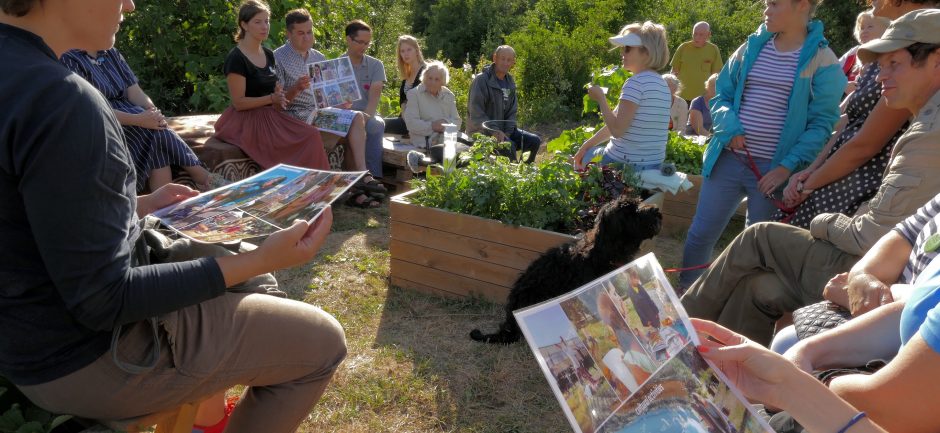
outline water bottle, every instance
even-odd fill
[[[444,159],[453,159],[456,155],[456,144],[459,133],[457,125],[448,123],[443,125],[444,127]]]

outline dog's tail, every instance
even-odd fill
[[[478,329],[471,330],[470,338],[476,341],[481,342],[495,344],[510,344],[519,341],[521,336],[519,332],[514,332],[501,328],[498,332],[490,334],[484,334]]]

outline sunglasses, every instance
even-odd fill
[[[356,39],[350,38],[352,41],[359,45],[363,46],[368,47],[372,45],[372,41],[367,41],[369,42],[364,41],[361,41]]]

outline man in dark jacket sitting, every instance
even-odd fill
[[[527,163],[533,162],[541,144],[541,138],[536,135],[517,128],[516,117],[518,106],[516,87],[513,77],[509,73],[515,62],[516,55],[514,49],[507,45],[497,47],[493,54],[493,64],[484,68],[483,72],[475,77],[470,87],[467,134],[478,132],[490,134],[501,142],[508,141],[513,145],[510,159],[515,159],[515,151],[528,152]],[[486,126],[491,130],[484,130],[483,122],[491,121]]]

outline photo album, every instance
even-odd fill
[[[182,235],[197,241],[208,243],[230,242],[250,238],[263,237],[290,226],[296,219],[314,221],[326,207],[360,179],[366,172],[337,172],[309,169],[280,164],[253,176],[158,210],[152,214],[161,220],[164,224]]]
[[[753,433],[773,431],[725,376],[701,356],[696,349],[699,341],[689,319],[654,255],[650,253],[574,291],[540,304],[516,311],[514,315],[539,364],[574,431],[580,433],[638,433],[642,432]]]
[[[320,129],[342,136],[347,134],[352,121],[355,115],[355,111],[334,108],[339,105],[356,101],[362,98],[351,63],[348,57],[340,57],[340,58],[307,64],[310,80],[310,86],[309,91],[313,94],[317,110],[312,113],[309,122]]]

